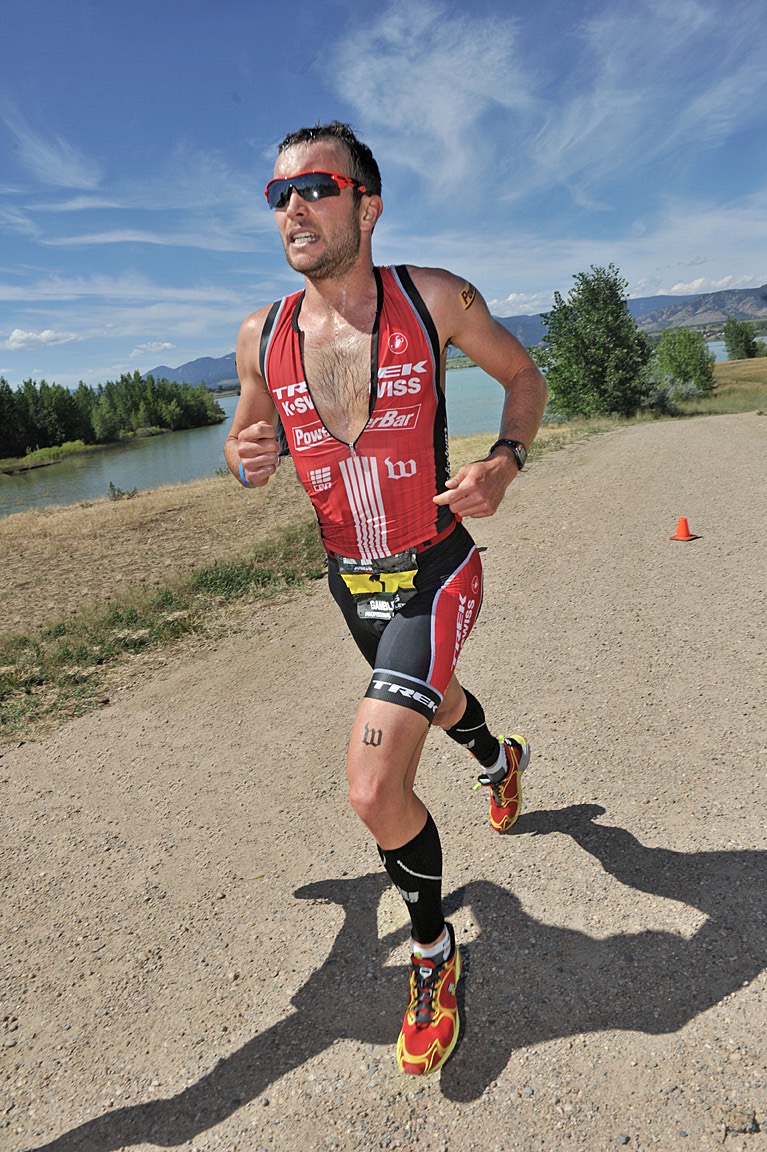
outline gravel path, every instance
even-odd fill
[[[472,792],[473,762],[439,732],[429,736],[418,785],[443,834],[448,905],[465,958],[462,1040],[442,1073],[425,1081],[400,1076],[392,1053],[406,999],[406,917],[379,868],[377,853],[346,803],[343,766],[347,727],[368,677],[324,588],[240,619],[226,637],[177,649],[116,695],[112,706],[1,755],[3,901],[1,1150],[8,1152],[176,1148],[252,1152],[334,1149],[475,1152],[569,1149],[756,1152],[767,1147],[767,921],[765,586],[767,578],[767,418],[750,415],[649,424],[614,432],[545,457],[522,473],[497,518],[473,526],[486,551],[486,606],[460,665],[461,678],[485,703],[491,727],[524,730],[534,746],[523,815],[510,836],[498,837],[487,826],[486,795]],[[700,540],[670,542],[681,515]]]

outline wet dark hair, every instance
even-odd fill
[[[314,143],[322,141],[335,141],[341,143],[347,150],[351,163],[351,170],[345,174],[351,176],[366,188],[368,194],[381,195],[381,179],[379,167],[370,148],[360,140],[348,124],[336,120],[325,124],[319,124],[299,129],[286,135],[277,148],[280,153],[293,146],[304,143]]]

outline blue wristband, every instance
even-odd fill
[[[245,487],[252,488],[253,486],[246,478],[244,472],[244,467],[243,462],[244,461],[240,460],[239,467],[239,477],[242,483]]]

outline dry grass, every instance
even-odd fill
[[[222,616],[232,604],[239,608],[284,593],[323,575],[325,558],[316,525],[310,520],[296,526],[288,526],[273,539],[257,545],[242,557],[201,567],[186,575],[166,581],[158,590],[135,588],[115,596],[107,606],[87,607],[69,617],[27,634],[13,633],[0,637],[0,736],[8,736],[86,712],[109,698],[104,688],[117,669],[140,654],[144,656],[190,634],[209,635],[221,627]]]
[[[199,568],[240,557],[283,527],[313,516],[290,466],[283,468],[267,490],[245,491],[227,475],[140,493],[128,500],[99,500],[92,503],[30,511],[0,519],[0,553],[3,557],[3,580],[0,589],[0,634],[34,631],[55,619],[70,616],[84,607],[108,604],[117,595],[136,588],[153,589]]]
[[[159,648],[183,636],[225,626],[222,614],[260,597],[279,594],[321,574],[323,556],[313,512],[290,463],[286,463],[266,489],[246,491],[227,475],[136,494],[131,498],[20,513],[0,520],[0,551],[4,560],[0,604],[0,731],[24,734],[94,707],[104,698],[104,685],[127,660]],[[618,426],[619,421],[603,420],[543,428],[533,450],[534,457]],[[485,457],[488,435],[459,438],[451,442],[452,470],[471,460]]]
[[[767,356],[743,360],[722,362],[716,365],[714,371],[716,386],[712,395],[684,403],[681,407],[686,415],[713,414],[731,414],[747,411],[763,411],[767,406]]]

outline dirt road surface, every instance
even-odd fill
[[[485,551],[486,603],[459,667],[462,680],[484,701],[492,728],[525,732],[533,747],[522,818],[509,836],[492,834],[471,759],[437,731],[428,739],[417,783],[443,835],[446,901],[464,954],[461,1041],[443,1072],[425,1080],[399,1075],[393,1049],[406,1001],[407,917],[380,870],[376,850],[347,804],[343,769],[347,730],[368,676],[324,587],[235,618],[225,636],[172,649],[114,695],[109,707],[0,755],[3,887],[1,1149],[8,1152],[177,1148],[233,1152],[394,1149],[413,1152],[608,1150],[708,1152],[767,1149],[767,699],[765,605],[767,574],[767,417],[747,415],[650,424],[619,430],[544,457],[519,476],[498,516],[471,526]],[[699,540],[669,541],[681,515]]]

